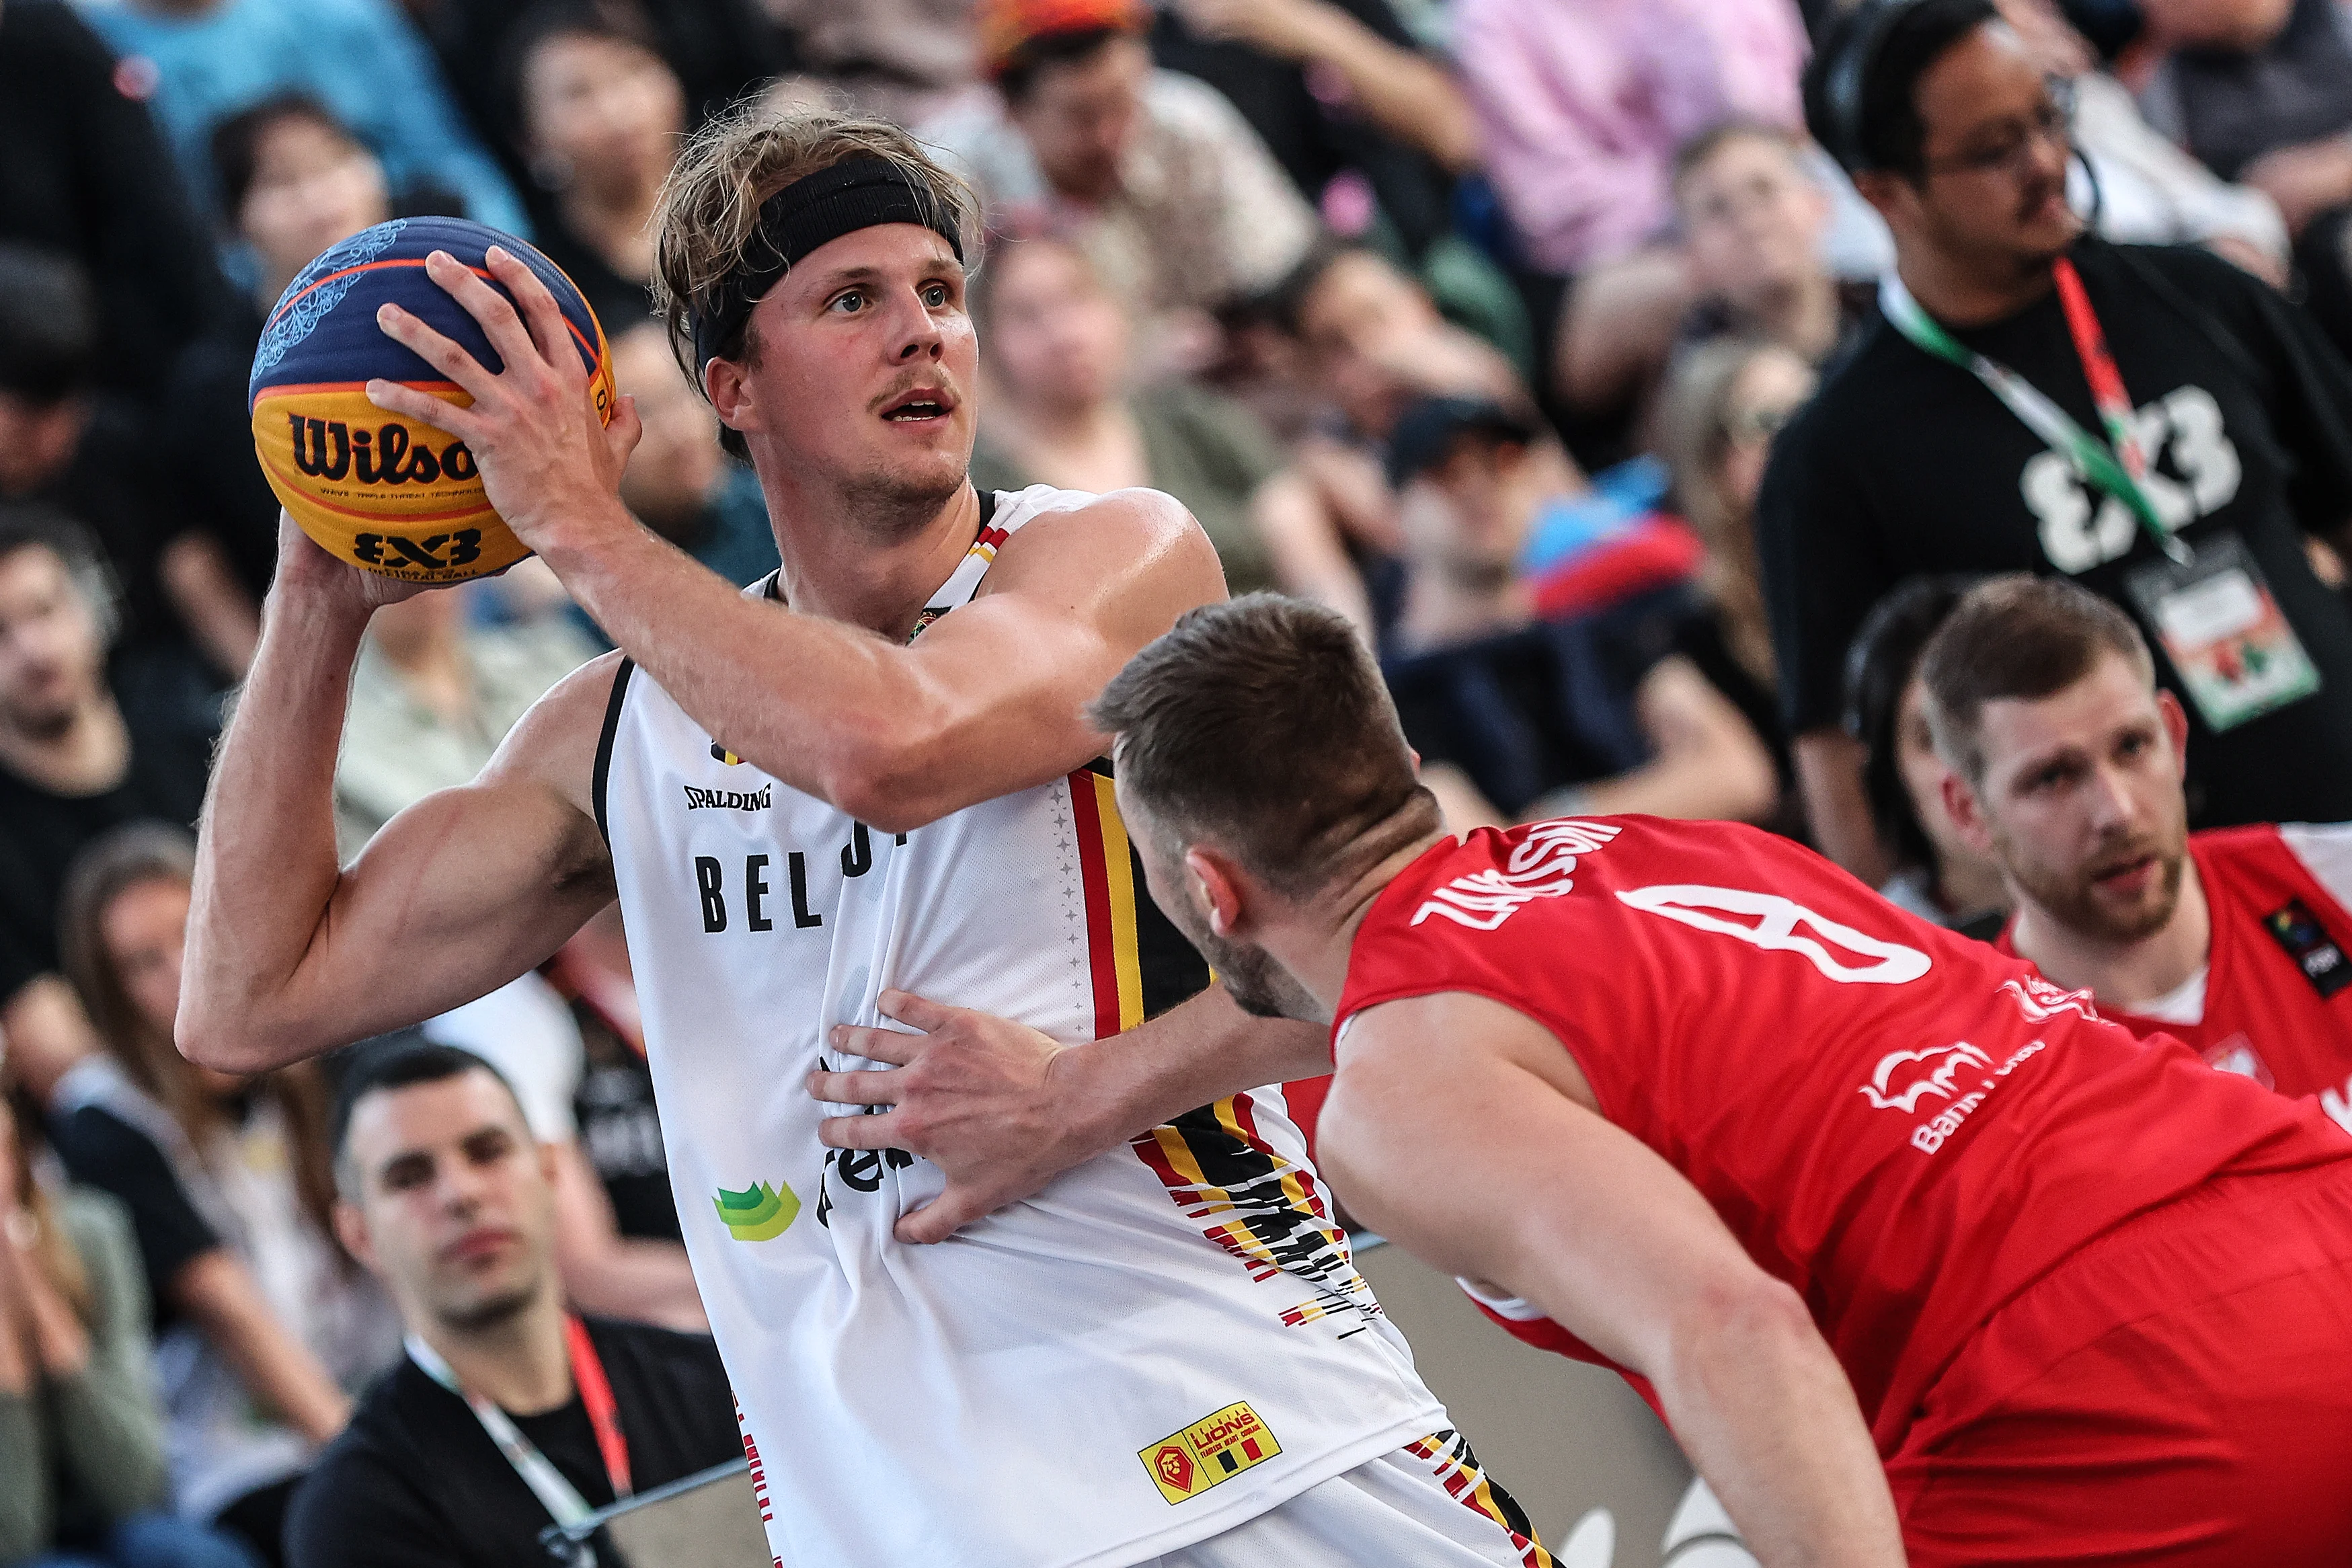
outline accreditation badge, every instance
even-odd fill
[[[2146,621],[2153,626],[2202,720],[2210,730],[2219,732],[2317,692],[2321,678],[2240,538],[2229,533],[2200,546],[2187,564],[2161,559],[2137,568],[2126,576],[2127,589]]]

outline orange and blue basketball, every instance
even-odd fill
[[[478,223],[449,218],[395,219],[363,231],[322,253],[290,283],[268,319],[254,361],[247,398],[258,460],[276,495],[307,534],[335,556],[379,574],[416,582],[449,583],[501,570],[530,552],[490,507],[472,453],[453,436],[373,405],[363,390],[371,378],[398,382],[464,407],[471,397],[377,325],[377,307],[394,302],[463,347],[495,374],[504,363],[469,313],[428,277],[425,263],[434,250],[444,250],[504,292],[487,269],[484,253],[495,243],[528,264],[557,300],[586,370],[599,414],[609,424],[615,395],[604,331],[583,296],[558,267],[528,245]]]

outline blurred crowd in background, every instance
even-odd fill
[[[2204,725],[2189,803],[2194,822],[2352,818],[2351,642],[2334,531],[2352,517],[2352,16],[2341,0],[1997,0],[2048,89],[2041,122],[1952,131],[1906,97],[1875,128],[1908,148],[1823,149],[1807,131],[1806,64],[1845,18],[1829,0],[0,0],[0,1011],[9,1096],[0,1123],[0,1564],[278,1563],[291,1489],[401,1343],[391,1303],[335,1239],[328,1064],[237,1080],[186,1064],[171,1044],[197,810],[223,710],[253,653],[278,543],[278,507],[251,458],[246,376],[265,319],[287,283],[331,246],[394,216],[464,215],[529,238],[585,291],[646,426],[622,492],[643,523],[741,584],[778,564],[762,499],[648,315],[655,200],[684,135],[729,105],[822,106],[908,125],[974,182],[990,229],[971,292],[986,376],[973,479],[983,487],[1160,488],[1187,504],[1219,549],[1231,588],[1308,595],[1350,616],[1386,669],[1405,727],[1455,828],[1591,811],[1747,820],[1808,841],[1938,922],[1998,930],[2005,884],[1948,820],[1914,666],[1973,572],[2064,570],[2126,605],[2098,496],[1998,497],[2024,532],[1977,539],[1969,446],[1885,374],[1878,279],[1903,255],[1964,257],[2049,170],[2106,240],[2202,249],[2169,283],[2221,314],[2276,395],[2258,441],[2235,406],[2221,448],[2178,394],[2149,442],[2195,517],[2269,507],[2238,521],[2326,682],[2297,731]],[[424,1028],[498,1065],[554,1159],[555,1265],[582,1308],[689,1330],[701,1321],[670,1197],[622,933],[608,916],[529,978]],[[423,794],[469,779],[536,698],[607,642],[541,567],[381,611],[362,657],[335,794],[345,855]],[[1847,168],[1898,169],[1924,196],[1866,200]]]

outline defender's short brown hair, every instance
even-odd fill
[[[740,267],[744,248],[759,226],[761,205],[785,186],[852,158],[878,157],[895,164],[948,216],[964,238],[967,270],[976,261],[982,228],[979,205],[968,183],[930,157],[920,142],[897,124],[817,109],[800,109],[781,114],[756,100],[711,121],[689,139],[662,187],[657,208],[653,313],[666,325],[678,363],[698,392],[704,384],[693,353],[693,320]],[[721,444],[738,458],[749,456],[740,434],[722,426]],[[747,325],[741,356],[756,360],[758,345]]]
[[[1990,700],[2046,699],[2085,677],[2106,655],[2123,656],[2152,686],[2155,668],[2147,645],[2135,623],[2115,605],[2067,580],[2017,574],[1991,578],[1963,596],[1926,647],[1919,660],[1927,717],[1938,753],[1974,785],[1981,784],[1984,765],[1979,730],[1982,708]]]
[[[1214,841],[1285,897],[1303,898],[1441,826],[1435,800],[1422,785],[1387,689],[1351,624],[1334,611],[1306,601],[1261,593],[1193,610],[1129,662],[1088,710],[1097,728],[1122,738],[1117,763],[1123,787],[1184,842]]]

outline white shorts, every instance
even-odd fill
[[[1465,1440],[1445,1429],[1309,1489],[1249,1522],[1182,1550],[1149,1560],[1135,1568],[1555,1568],[1518,1505],[1481,1470]]]

